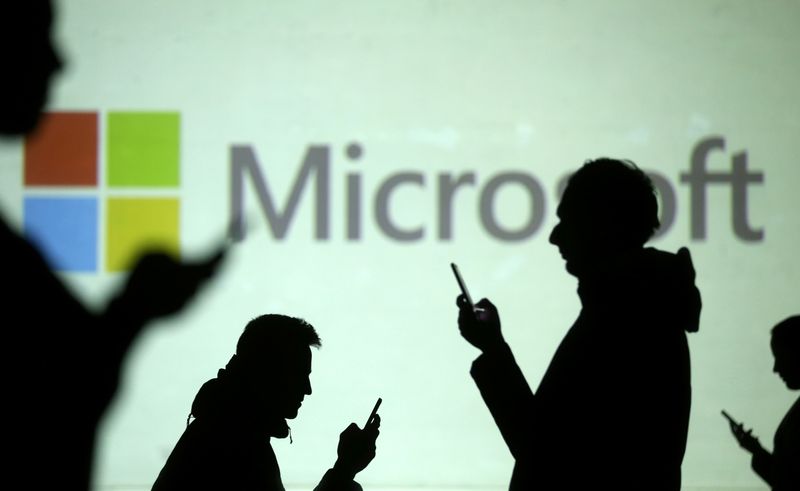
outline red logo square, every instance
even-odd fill
[[[55,112],[44,115],[36,132],[26,138],[24,150],[24,185],[29,186],[96,186],[98,181],[98,115],[94,112]]]

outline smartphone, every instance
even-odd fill
[[[461,291],[465,298],[468,303],[469,307],[474,311],[475,307],[471,297],[468,291],[465,283],[456,264],[451,262],[451,268],[455,276]]]
[[[382,398],[379,397],[368,418],[366,423],[364,427],[365,428],[372,422],[375,417],[377,413],[378,409],[382,402]]]
[[[741,426],[739,422],[738,422],[732,417],[723,409],[721,412],[724,417],[732,424],[737,426]]]

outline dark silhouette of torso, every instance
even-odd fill
[[[7,478],[11,482],[29,482],[33,475],[42,488],[58,488],[69,482],[70,489],[88,489],[96,429],[102,414],[115,392],[122,358],[118,351],[123,348],[98,326],[98,320],[79,303],[53,273],[37,250],[0,220],[0,254],[7,259],[10,267],[0,285],[6,319],[4,360],[7,365],[6,394],[0,415],[5,423],[15,430],[7,437],[6,445],[14,450],[4,458],[7,465]]]
[[[800,485],[800,399],[797,399],[780,423],[774,437],[772,454],[764,453],[755,454],[752,460],[752,468],[761,476],[768,476],[772,484],[772,491],[796,491]]]
[[[578,289],[583,309],[558,348],[535,394],[530,389],[508,348],[482,355],[473,363],[472,373],[516,461],[510,489],[585,489],[680,490],[680,468],[685,449],[691,399],[689,351],[685,331],[697,330],[700,307],[699,293],[694,285],[694,272],[687,252],[678,256],[653,249],[645,249],[622,260],[591,281],[582,280]]]

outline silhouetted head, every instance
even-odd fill
[[[778,374],[790,390],[800,390],[800,315],[795,315],[788,318],[780,322],[772,330],[771,343],[771,347],[774,357],[774,366],[773,371]]]
[[[236,352],[240,374],[247,382],[261,405],[282,418],[290,419],[296,417],[304,397],[312,393],[310,381],[311,365],[311,346],[318,347],[322,344],[314,328],[304,320],[283,315],[270,314],[257,317],[248,323],[238,341]]]
[[[566,263],[567,271],[580,278],[590,275],[605,263],[615,257],[641,248],[659,226],[658,209],[654,186],[645,173],[629,161],[600,158],[585,163],[569,180],[557,210],[559,221],[550,235],[550,242],[557,246]]]
[[[51,28],[53,20],[53,12],[50,0],[5,0],[0,8],[3,24],[0,30],[0,47],[3,53],[3,74],[0,78],[0,135],[22,135],[34,129],[46,104],[51,78],[62,65],[51,38]]]

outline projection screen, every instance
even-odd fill
[[[39,154],[26,140],[4,140],[0,149],[3,216],[21,230],[60,222],[34,206],[40,201],[81,198],[91,212],[79,223],[89,239],[66,252],[42,245],[60,276],[92,308],[101,309],[122,281],[143,240],[155,238],[187,259],[208,253],[223,239],[233,221],[241,233],[219,275],[184,312],[150,326],[130,351],[119,392],[101,427],[94,478],[96,489],[149,489],[182,431],[196,390],[228,361],[246,321],[264,312],[304,317],[318,329],[324,345],[313,353],[312,393],[291,425],[293,440],[272,440],[285,484],[289,489],[311,489],[335,460],[338,435],[352,420],[361,424],[378,396],[383,398],[377,458],[358,478],[366,489],[506,489],[514,462],[468,373],[477,352],[459,336],[455,300],[459,290],[448,265],[457,262],[475,298],[489,297],[500,309],[505,335],[533,388],[580,308],[575,281],[548,240],[564,179],[587,159],[603,156],[630,159],[652,175],[659,191],[663,227],[649,245],[674,252],[683,245],[691,250],[703,299],[700,332],[690,335],[693,396],[688,444],[683,466],[684,489],[765,489],[719,413],[723,408],[747,424],[769,449],[778,423],[796,398],[773,372],[768,332],[775,323],[799,311],[800,175],[800,4],[793,1],[455,1],[451,0],[361,1],[70,0],[57,3],[56,35],[66,66],[53,85],[48,111],[53,130],[93,151],[97,180],[79,185],[25,181],[26,158],[70,158]],[[124,163],[148,158],[165,165],[123,176]]]

